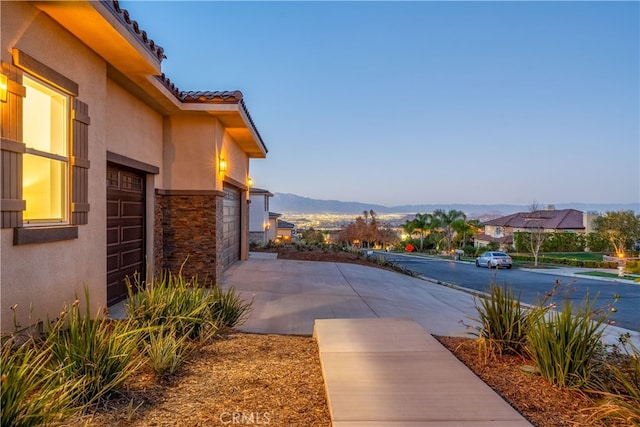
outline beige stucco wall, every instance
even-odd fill
[[[11,48],[16,47],[75,82],[79,85],[79,100],[88,103],[91,122],[89,129],[89,159],[91,163],[89,189],[89,201],[91,208],[88,225],[79,226],[78,239],[66,241],[18,246],[13,246],[13,229],[0,230],[0,268],[1,326],[3,331],[12,331],[12,312],[6,308],[19,303],[20,322],[25,326],[29,323],[29,303],[35,299],[33,320],[44,317],[47,312],[54,316],[60,311],[64,303],[73,301],[75,291],[82,298],[84,285],[89,286],[94,311],[106,302],[106,222],[105,215],[106,199],[105,178],[106,156],[105,125],[106,65],[102,60],[44,14],[27,4],[13,2],[9,8],[6,3],[1,6],[1,55],[3,61],[11,63]]]
[[[166,190],[222,190],[222,185],[225,178],[230,178],[238,183],[245,185],[248,174],[249,158],[238,146],[225,130],[223,126],[215,116],[205,113],[199,115],[175,115],[164,118],[164,172],[162,178],[162,188]],[[217,172],[217,164],[221,156],[227,163],[227,171],[224,175]]]
[[[216,176],[216,161],[221,149],[223,128],[214,117],[204,113],[200,115],[169,116],[164,119],[164,172],[162,178],[162,188],[168,190],[221,190],[220,178]]]
[[[224,131],[223,138],[222,154],[227,158],[228,169],[226,176],[238,183],[242,186],[246,186],[247,181],[249,174],[249,159],[245,152],[240,149],[238,145],[228,133]]]
[[[107,107],[106,122],[110,124],[107,128],[106,142],[108,151],[158,167],[162,166],[162,152],[163,116],[142,102],[111,79],[107,79],[107,96],[105,100]],[[162,170],[157,178],[161,179]]]

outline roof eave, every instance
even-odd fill
[[[67,2],[35,1],[35,6],[39,8],[103,58],[107,62],[126,75],[147,74],[159,74],[161,70],[161,62],[164,57],[164,50],[147,37],[145,32],[140,30],[136,22],[130,20],[128,24],[123,13],[117,11],[118,6],[117,2],[97,1],[77,1]]]

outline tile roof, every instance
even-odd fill
[[[155,43],[152,39],[148,38],[146,31],[140,30],[138,22],[131,19],[128,11],[120,8],[119,1],[115,0],[108,1],[102,0],[102,2],[108,6],[114,13],[114,16],[120,20],[128,29],[141,43],[151,53],[160,61],[166,58],[163,48],[155,44]]]
[[[296,228],[295,227],[295,225],[289,222],[282,220],[277,219],[277,228],[290,229]]]
[[[532,212],[521,212],[484,222],[483,225],[490,225],[524,229],[522,228],[542,227],[548,229],[584,229],[583,218],[583,212],[573,209],[565,209],[563,210],[540,210]]]

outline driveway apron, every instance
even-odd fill
[[[247,261],[236,262],[224,273],[222,284],[225,288],[233,287],[245,299],[253,299],[253,309],[249,320],[238,329],[246,332],[303,335],[312,335],[315,319],[401,317],[412,318],[433,335],[464,336],[468,331],[461,322],[472,323],[467,314],[475,312],[473,295],[399,273],[376,268],[352,264],[328,262],[280,260],[273,254],[251,253]]]

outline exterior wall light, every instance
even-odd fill
[[[219,162],[219,172],[224,174],[227,170],[227,161],[222,157],[220,157]]]
[[[8,86],[8,77],[0,72],[0,101],[3,102],[7,102]]]
[[[249,188],[253,187],[254,183],[252,178],[250,177],[248,177],[247,182],[247,184]]]

